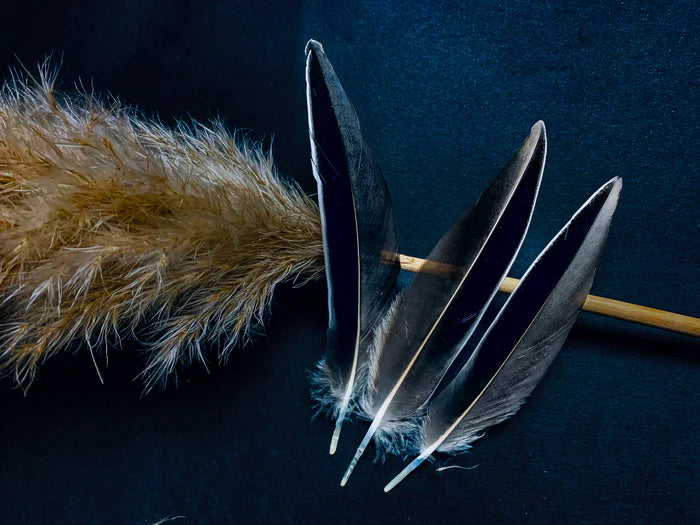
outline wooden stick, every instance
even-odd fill
[[[605,316],[619,319],[693,336],[700,337],[700,319],[634,304],[593,295],[588,295],[582,310]],[[399,259],[402,269],[410,272],[433,271],[443,266],[450,268],[442,263],[437,263],[418,258],[400,254]],[[507,277],[498,289],[503,292],[511,293],[519,283],[518,279]]]

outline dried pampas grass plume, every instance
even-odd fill
[[[276,285],[284,281],[314,278],[323,270],[323,256],[317,205],[297,187],[278,178],[270,155],[228,133],[220,124],[183,126],[170,130],[112,102],[105,106],[90,94],[62,98],[54,92],[54,77],[44,66],[37,80],[25,81],[14,75],[0,92],[0,299],[2,306],[0,330],[0,368],[26,390],[41,362],[77,341],[94,356],[119,340],[119,334],[129,330],[147,342],[148,362],[142,375],[148,389],[172,375],[179,362],[204,361],[208,346],[221,340],[217,355],[223,360],[234,346],[245,341],[261,320]]]

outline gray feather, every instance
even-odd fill
[[[367,345],[374,327],[384,315],[395,292],[395,283],[399,270],[398,245],[389,193],[382,175],[362,135],[357,116],[320,44],[312,40],[307,45],[307,98],[313,171],[318,185],[328,296],[329,319],[326,352],[312,377],[314,397],[337,421],[329,452],[334,453],[343,420],[352,411],[367,359]]]
[[[506,419],[515,413],[540,381],[564,342],[584,302],[592,283],[595,267],[607,236],[622,184],[621,179],[615,178],[599,189],[577,212],[534,262],[487,331],[468,361],[450,384],[431,401],[420,434],[416,441],[420,442],[420,455],[401,472],[384,490],[390,490],[435,451],[453,453],[463,451],[489,427]]]

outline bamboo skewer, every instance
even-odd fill
[[[700,338],[700,319],[657,309],[593,295],[588,295],[582,310],[605,316],[663,329]],[[425,260],[420,258],[399,254],[399,261],[403,270],[413,272],[426,271],[435,271],[435,268],[446,265]],[[498,289],[503,292],[511,293],[519,283],[518,279],[507,277]]]

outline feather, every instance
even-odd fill
[[[416,423],[422,407],[434,391],[448,367],[474,330],[514,260],[526,234],[538,192],[546,155],[546,135],[543,123],[539,122],[533,126],[529,136],[509,163],[469,209],[457,220],[427,257],[434,269],[447,267],[448,271],[424,271],[418,274],[398,300],[390,316],[377,333],[366,391],[362,399],[362,416],[373,421],[340,483],[345,484],[372,437],[385,452],[397,452],[406,447],[405,437]]]
[[[318,184],[328,296],[329,319],[326,352],[313,377],[314,397],[337,420],[330,447],[331,455],[335,452],[343,421],[352,410],[367,360],[367,348],[374,326],[383,316],[395,292],[395,282],[399,271],[398,246],[389,193],[379,168],[363,138],[356,114],[320,44],[312,40],[307,45],[307,99],[313,171]]]
[[[456,453],[468,449],[471,442],[480,437],[485,429],[506,419],[514,414],[540,381],[568,335],[591,287],[596,264],[606,239],[621,187],[621,179],[615,178],[599,189],[579,210],[536,259],[486,332],[467,362],[448,386],[431,401],[420,432],[420,455],[384,488],[388,492],[434,452]]]
[[[0,371],[10,374],[24,389],[30,384],[41,361],[81,340],[91,353],[119,341],[120,333],[133,331],[147,344],[148,362],[143,374],[147,388],[173,375],[178,362],[205,361],[210,346],[222,339],[217,356],[224,360],[232,347],[245,341],[261,320],[276,285],[284,281],[313,278],[322,271],[322,246],[317,206],[300,189],[278,178],[270,156],[215,123],[210,127],[195,123],[172,131],[120,106],[115,100],[105,105],[89,93],[68,98],[55,93],[52,76],[43,68],[38,81],[29,83],[15,77],[0,92],[0,300],[4,311],[0,331]]]

